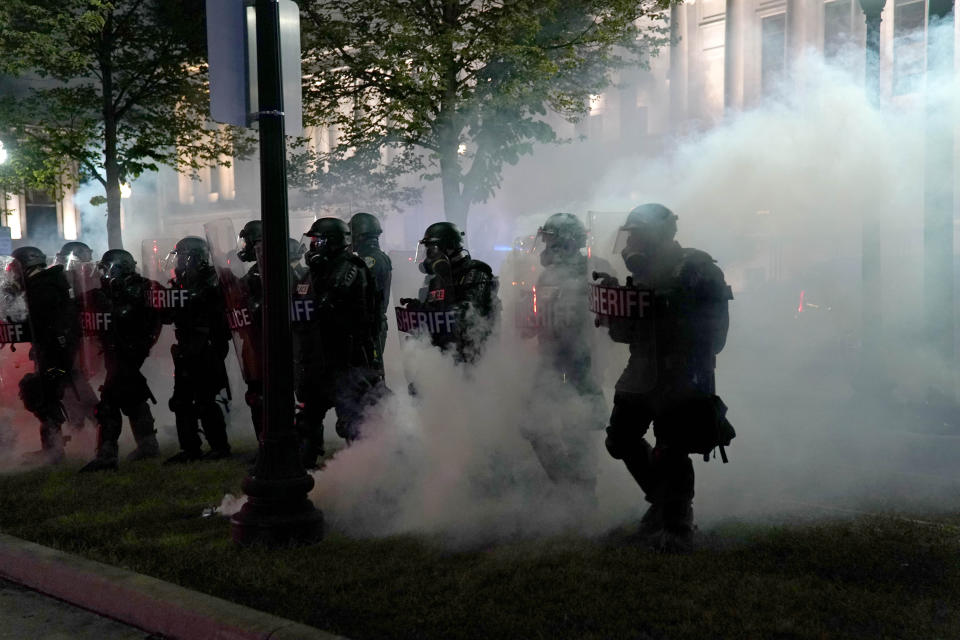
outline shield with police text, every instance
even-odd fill
[[[658,381],[658,360],[656,336],[654,295],[652,291],[631,286],[609,286],[599,281],[589,285],[588,308],[595,315],[597,326],[607,327],[613,340],[630,344],[630,358],[627,366],[616,386],[619,391],[644,392],[655,387]]]
[[[70,261],[65,272],[71,287],[71,294],[80,316],[81,337],[75,363],[88,379],[102,371],[103,365],[101,334],[108,330],[111,317],[109,311],[97,303],[100,298],[100,278],[94,262]]]
[[[243,263],[237,256],[237,235],[230,219],[222,219],[204,224],[204,232],[225,298],[227,318],[243,378],[247,383],[263,380],[262,363],[262,288],[258,263]]]
[[[31,339],[31,331],[26,300],[25,290],[19,263],[9,256],[0,256],[0,266],[2,270],[0,274],[0,347],[8,347],[20,343],[29,343]]]

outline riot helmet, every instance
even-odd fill
[[[358,212],[351,217],[349,224],[353,243],[355,248],[360,243],[369,240],[376,240],[377,237],[382,234],[382,228],[379,219],[375,216],[369,213],[363,212]]]
[[[26,276],[30,275],[46,267],[46,255],[39,249],[32,246],[25,246],[14,250],[11,255],[19,266],[22,274]]]
[[[537,239],[540,244],[540,261],[543,266],[548,266],[555,263],[568,261],[575,257],[580,255],[580,249],[585,247],[587,236],[585,226],[574,214],[561,212],[551,215],[537,233]]]
[[[238,234],[237,249],[237,257],[244,262],[253,262],[257,260],[256,249],[256,244],[262,242],[262,222],[259,220],[252,220],[247,222]]]
[[[82,263],[92,262],[93,254],[92,250],[87,244],[77,241],[71,241],[64,244],[60,250],[56,255],[55,264],[60,264],[69,267],[72,262],[84,262]]]
[[[325,217],[315,221],[305,235],[305,243],[309,248],[305,254],[308,262],[312,263],[318,260],[327,260],[344,251],[350,244],[350,228],[342,219],[331,217]]]
[[[449,222],[437,222],[428,226],[419,244],[417,254],[415,259],[419,264],[420,271],[427,274],[438,274],[443,275],[450,272],[451,262],[458,254],[464,253],[463,242],[464,233],[454,224]]]
[[[672,242],[677,232],[677,216],[665,206],[657,203],[647,203],[634,208],[629,214],[625,223],[618,232],[613,252],[621,254],[628,269],[632,271],[639,271],[647,259]]]
[[[178,241],[175,247],[168,257],[168,262],[173,262],[173,270],[177,280],[185,284],[192,282],[199,273],[210,266],[210,254],[206,241],[202,238],[195,236],[188,236]]]
[[[106,251],[97,264],[97,268],[103,285],[108,286],[111,282],[119,281],[136,272],[136,262],[133,256],[127,251],[120,249],[114,249]]]

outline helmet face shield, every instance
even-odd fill
[[[414,261],[418,263],[421,263],[425,261],[435,261],[443,255],[438,242],[432,239],[428,239],[418,244],[417,252]]]

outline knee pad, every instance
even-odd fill
[[[169,410],[175,413],[186,411],[192,409],[194,404],[192,400],[174,394],[170,399],[168,403]]]
[[[37,373],[27,373],[19,382],[19,396],[26,410],[32,413],[36,413],[43,410],[44,400],[44,391],[42,378]]]

